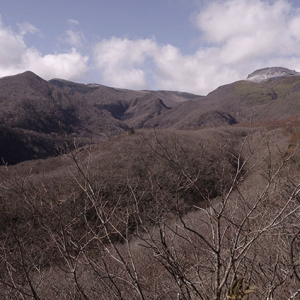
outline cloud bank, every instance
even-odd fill
[[[113,38],[99,43],[94,50],[94,56],[101,79],[108,84],[112,85],[137,88],[153,87],[159,89],[183,90],[200,94],[205,94],[221,85],[245,78],[248,74],[256,69],[269,66],[280,66],[300,70],[300,10],[293,8],[290,2],[283,0],[274,1],[250,0],[230,0],[226,1],[209,1],[207,5],[191,18],[198,29],[201,42],[197,51],[191,55],[185,55],[177,48],[171,45],[160,45],[154,40],[149,39],[133,40]],[[147,74],[147,65],[150,61],[152,65],[151,74]],[[125,79],[124,74],[131,74]]]
[[[256,69],[271,66],[282,66],[300,71],[300,10],[292,6],[291,2],[287,0],[227,0],[223,1],[209,1],[193,14],[192,21],[198,30],[199,40],[198,48],[192,54],[186,55],[178,48],[170,44],[159,44],[154,37],[137,39],[114,37],[89,44],[82,31],[71,29],[65,32],[65,42],[73,48],[63,53],[58,53],[43,55],[36,49],[28,47],[24,41],[23,34],[28,33],[37,33],[37,29],[28,22],[20,29],[20,33],[15,33],[0,22],[0,42],[2,46],[0,50],[0,76],[18,72],[29,69],[45,78],[59,77],[71,80],[84,79],[88,72],[93,73],[93,81],[112,86],[137,89],[157,89],[178,90],[201,94],[206,94],[221,85],[245,78],[250,73]],[[75,20],[69,20],[69,24],[78,26],[79,22]],[[84,55],[79,50],[85,45]]]
[[[75,48],[71,48],[68,52],[43,55],[36,49],[26,46],[24,39],[24,35],[28,33],[39,33],[39,30],[34,26],[27,22],[20,26],[20,32],[16,33],[4,25],[0,18],[0,77],[14,74],[29,70],[33,71],[43,78],[48,79],[58,77],[73,80],[78,80],[83,78],[88,72],[88,56],[80,54]]]

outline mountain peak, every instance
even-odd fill
[[[25,71],[25,72],[14,75],[7,76],[2,78],[0,78],[0,82],[3,84],[7,83],[5,82],[15,83],[19,85],[28,85],[32,86],[36,84],[40,84],[38,85],[45,83],[45,80],[40,77],[31,71]]]
[[[28,70],[29,71],[25,71],[25,72],[14,75],[13,76],[13,77],[20,78],[34,79],[43,80],[44,82],[44,79],[43,79],[39,76],[33,72]]]
[[[247,80],[255,82],[260,82],[265,81],[271,79],[284,77],[299,76],[300,74],[300,73],[295,71],[296,70],[291,70],[286,68],[280,67],[269,67],[267,68],[259,69],[248,75]]]

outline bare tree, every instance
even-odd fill
[[[287,147],[285,143],[279,144],[274,133],[251,129],[236,129],[219,139],[215,137],[211,143],[204,139],[192,144],[188,142],[188,136],[160,132],[135,134],[126,137],[126,149],[114,150],[115,161],[97,161],[92,148],[78,149],[65,156],[70,173],[53,183],[47,177],[42,181],[31,175],[19,178],[2,170],[1,193],[1,205],[2,227],[0,253],[0,264],[2,272],[0,279],[1,296],[5,299],[54,299],[214,299],[219,300],[234,295],[232,287],[242,282],[257,286],[257,292],[249,294],[250,299],[295,299],[299,296],[300,272],[299,252],[300,234],[300,179],[298,173],[298,144]],[[240,297],[246,297],[247,286],[236,290]],[[227,139],[236,131],[241,142]],[[14,219],[17,205],[22,207],[15,223]],[[137,146],[142,155],[136,156]]]

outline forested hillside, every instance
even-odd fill
[[[299,113],[300,101],[298,97],[300,76],[282,77],[260,82],[242,81],[221,87],[204,97],[179,92],[161,91],[134,91],[110,88],[98,85],[84,85],[57,79],[47,82],[32,73],[0,79],[1,158],[0,181],[0,299],[210,299],[297,299],[300,294],[300,192]]]

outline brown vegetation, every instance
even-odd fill
[[[242,81],[221,87],[204,97],[179,92],[159,91],[134,91],[110,88],[99,85],[84,85],[57,79],[47,82],[30,72],[0,79],[0,156],[3,160],[0,171],[0,299],[175,299],[179,300],[196,299],[298,299],[300,294],[300,189],[299,118],[300,108],[298,97],[300,89],[299,76],[276,79],[260,83]]]
[[[135,91],[108,87],[95,84],[81,84],[58,79],[46,81],[31,72],[0,78],[0,142],[7,146],[0,149],[0,158],[11,165],[25,160],[57,156],[57,146],[61,148],[62,144],[66,139],[71,143],[74,139],[82,146],[97,143],[110,137],[124,133],[132,128],[137,129],[148,128],[169,128],[183,130],[218,127],[245,123],[251,120],[257,123],[262,120],[276,122],[293,118],[300,113],[299,97],[300,93],[300,76],[272,79],[274,80],[258,83],[247,81],[241,81],[220,87],[205,97],[186,93],[169,91]]]
[[[281,128],[270,131],[259,128],[232,127],[227,129],[212,129],[182,132],[166,131],[137,131],[94,146],[76,149],[57,158],[1,168],[0,251],[0,291],[2,299],[219,299],[225,299],[231,287],[241,278],[247,283],[257,286],[257,292],[250,295],[251,299],[295,299],[299,295],[300,271],[299,266],[300,218],[299,185],[299,159],[297,143],[292,149],[288,148],[290,136],[283,136]],[[245,287],[236,292],[244,296]]]

